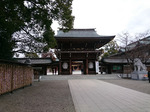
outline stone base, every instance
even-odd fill
[[[149,78],[147,77],[146,76],[148,72],[146,71],[135,71],[131,73],[131,79],[138,80],[147,80]]]

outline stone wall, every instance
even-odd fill
[[[32,84],[33,70],[31,67],[25,64],[17,63],[8,61],[4,61],[0,60],[0,95],[5,93],[10,92],[19,88],[21,88],[25,86],[30,85]]]

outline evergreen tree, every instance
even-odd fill
[[[104,57],[105,57],[115,54],[119,51],[119,47],[117,43],[115,43],[117,42],[113,40],[111,41],[107,44],[104,46],[104,52],[105,52],[103,56]]]
[[[24,53],[47,52],[50,47],[54,47],[56,46],[56,42],[54,38],[54,32],[51,26],[54,20],[58,21],[60,28],[66,31],[70,30],[73,26],[74,17],[70,14],[72,14],[72,9],[71,4],[72,6],[72,0],[1,0],[0,3],[0,59],[11,59],[13,56],[15,52]]]

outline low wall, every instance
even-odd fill
[[[0,95],[5,93],[10,92],[16,89],[21,88],[25,86],[30,85],[32,84],[33,70],[31,67],[25,64],[10,62],[11,61],[6,61],[0,60]]]

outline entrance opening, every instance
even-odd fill
[[[83,68],[84,70],[83,65],[83,61],[72,61],[72,74],[83,74]]]
[[[58,75],[58,68],[54,66],[52,67],[48,67],[47,70],[47,75]]]

